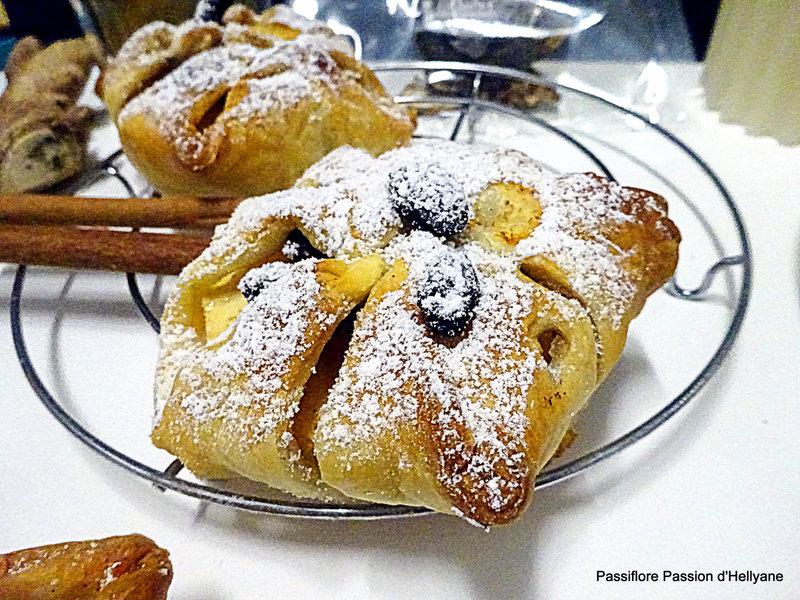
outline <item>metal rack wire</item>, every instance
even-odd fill
[[[703,301],[717,275],[735,266],[742,267],[737,299],[727,331],[711,358],[698,374],[682,391],[657,413],[616,439],[560,466],[546,469],[536,478],[536,487],[541,488],[566,480],[628,447],[662,425],[688,403],[715,374],[734,344],[744,318],[752,286],[752,258],[747,234],[737,207],[720,179],[698,155],[672,133],[633,111],[593,94],[531,75],[503,68],[448,62],[392,62],[373,66],[377,73],[402,72],[428,74],[435,71],[448,71],[472,77],[471,93],[464,97],[448,96],[403,96],[395,98],[397,102],[414,106],[445,105],[459,112],[448,138],[456,139],[465,123],[470,123],[475,111],[494,112],[515,118],[541,128],[570,144],[608,178],[615,179],[609,167],[593,152],[571,133],[536,115],[476,97],[484,76],[501,77],[552,87],[588,98],[620,113],[634,118],[685,153],[712,182],[726,205],[735,224],[741,252],[723,257],[707,269],[696,288],[683,288],[673,279],[667,286],[667,292],[677,298],[690,301]],[[428,514],[426,508],[372,504],[338,505],[298,500],[278,500],[249,495],[242,495],[220,488],[183,479],[179,475],[183,465],[176,459],[161,472],[118,451],[80,425],[61,405],[42,382],[29,356],[23,334],[21,308],[26,266],[20,265],[14,280],[10,308],[12,335],[17,357],[33,390],[56,419],[85,444],[112,462],[150,481],[161,490],[174,490],[192,497],[249,510],[297,517],[371,519]],[[126,277],[132,300],[144,318],[157,334],[160,328],[158,319],[142,296],[135,273],[128,273]],[[102,174],[116,178],[131,196],[136,196],[133,187],[116,164],[122,158],[120,150],[96,166],[89,178]]]

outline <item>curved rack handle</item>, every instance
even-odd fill
[[[750,260],[744,255],[737,255],[722,258],[708,269],[704,275],[700,285],[694,288],[683,288],[677,282],[674,275],[665,287],[666,292],[672,296],[677,298],[695,301],[701,301],[706,297],[706,293],[711,286],[717,274],[722,270],[728,267],[736,265],[744,264]]]

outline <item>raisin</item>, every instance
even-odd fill
[[[431,333],[451,337],[457,336],[464,332],[474,316],[474,311],[481,294],[477,274],[468,257],[463,253],[451,250],[439,254],[432,259],[418,285],[417,294],[417,303],[421,310],[425,319],[426,325]]]
[[[266,284],[266,281],[252,277],[248,278],[246,275],[240,282],[239,287],[247,302],[252,302],[263,290]]]
[[[335,68],[335,62],[325,55],[320,55],[314,62],[321,72],[327,75],[332,74]]]
[[[276,281],[283,277],[288,272],[291,267],[288,263],[272,262],[251,270],[246,273],[239,282],[238,287],[247,301],[251,302],[263,292],[270,282]]]
[[[211,21],[216,22],[221,24],[223,15],[232,2],[223,0],[201,0],[197,5],[194,17],[199,20],[208,22]]]
[[[463,231],[469,219],[469,208],[467,198],[463,188],[454,175],[436,163],[427,165],[419,164],[405,165],[389,173],[388,189],[390,201],[395,210],[411,228],[427,231],[441,237],[449,238]]]
[[[294,229],[289,235],[283,249],[284,254],[293,262],[298,262],[309,258],[322,259],[327,258],[325,254],[316,249],[299,229]]]

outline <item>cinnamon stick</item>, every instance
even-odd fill
[[[51,196],[35,194],[0,195],[0,224],[78,225],[93,226],[165,227],[173,228],[199,226],[209,227],[226,222],[241,199],[226,199],[212,200],[178,196],[158,198],[138,198],[130,199],[74,197],[70,196]]]
[[[206,236],[150,233],[48,226],[24,225],[1,225],[0,230],[0,262],[61,267],[159,274],[177,274],[208,245],[210,238]]]

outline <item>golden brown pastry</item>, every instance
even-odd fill
[[[165,193],[184,193],[199,196],[248,196],[290,187],[304,170],[336,147],[347,144],[378,154],[406,142],[414,130],[415,120],[408,110],[392,103],[373,73],[349,54],[347,44],[322,25],[305,20],[282,6],[259,15],[239,5],[228,9],[222,26],[210,22],[190,21],[178,27],[156,21],[135,33],[108,65],[98,89],[116,122],[125,154],[155,187]]]
[[[572,420],[619,357],[630,321],[641,309],[647,296],[669,279],[676,265],[679,233],[667,216],[665,202],[655,194],[620,186],[594,175],[549,176],[522,153],[416,139],[411,145],[374,158],[362,150],[341,147],[316,164],[289,190],[244,201],[203,254],[181,274],[164,312],[156,388],[157,414],[152,439],[202,477],[249,477],[302,496],[335,497],[337,493],[358,500],[426,506],[486,525],[504,523],[519,515],[528,502],[535,477],[557,449]]]
[[[140,535],[125,535],[96,540],[56,544],[21,550],[0,555],[0,599],[9,600],[165,600],[172,577],[172,568],[168,552],[156,546],[152,540]]]
[[[19,192],[45,189],[78,173],[83,166],[86,153],[86,141],[92,112],[89,108],[75,104],[85,85],[95,61],[90,45],[83,39],[59,41],[44,49],[33,36],[18,41],[10,55],[5,69],[8,85],[0,100],[0,192]]]

